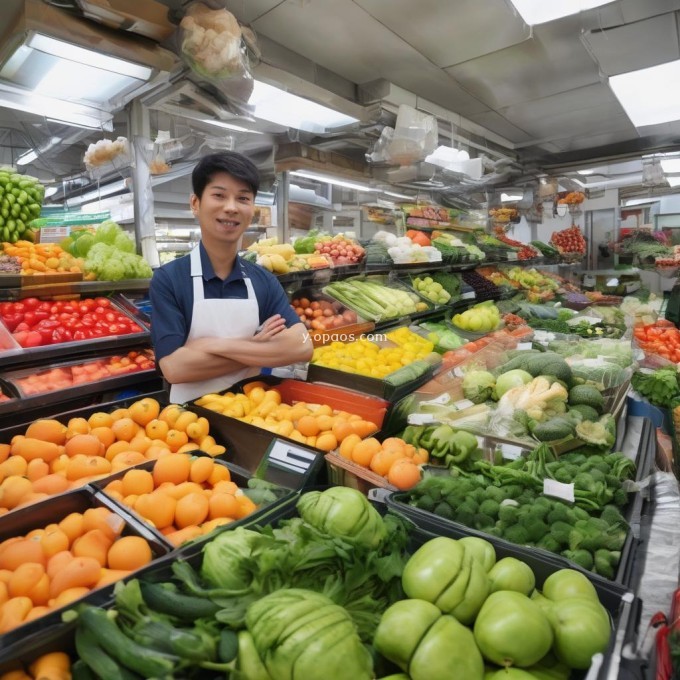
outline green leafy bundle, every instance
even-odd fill
[[[631,381],[631,385],[637,392],[648,400],[652,404],[656,406],[667,407],[671,407],[680,397],[680,381],[677,369],[674,365],[658,369],[652,373],[637,372],[633,374]]]

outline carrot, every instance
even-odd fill
[[[97,583],[101,575],[101,565],[94,557],[75,557],[74,559],[66,563],[63,568],[52,576],[50,587],[50,598],[55,598],[63,591],[70,588],[79,587],[86,587],[90,588]]]

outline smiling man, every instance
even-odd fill
[[[183,403],[208,393],[221,391],[238,381],[258,373],[261,367],[281,366],[311,359],[312,345],[305,328],[291,307],[284,291],[277,279],[268,271],[239,257],[238,252],[242,235],[251,224],[259,182],[257,167],[243,155],[231,151],[205,156],[193,170],[190,206],[200,225],[201,241],[188,255],[166,264],[155,271],[150,286],[152,313],[151,333],[157,362],[170,387],[170,400],[175,403]]]

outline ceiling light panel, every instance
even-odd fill
[[[610,77],[609,85],[635,127],[655,125],[672,121],[680,120],[680,89],[674,85],[680,81],[680,59],[671,62]]]
[[[529,25],[535,25],[545,23],[562,17],[571,15],[611,3],[614,0],[510,0],[524,21]]]

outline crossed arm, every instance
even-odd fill
[[[286,328],[284,319],[279,315],[274,315],[268,319],[257,334],[250,338],[228,338],[208,337],[191,340],[171,354],[161,359],[159,364],[165,378],[171,384],[205,380],[216,377],[247,367],[283,366],[293,363],[307,361],[311,358],[313,347],[306,328],[302,323]]]

